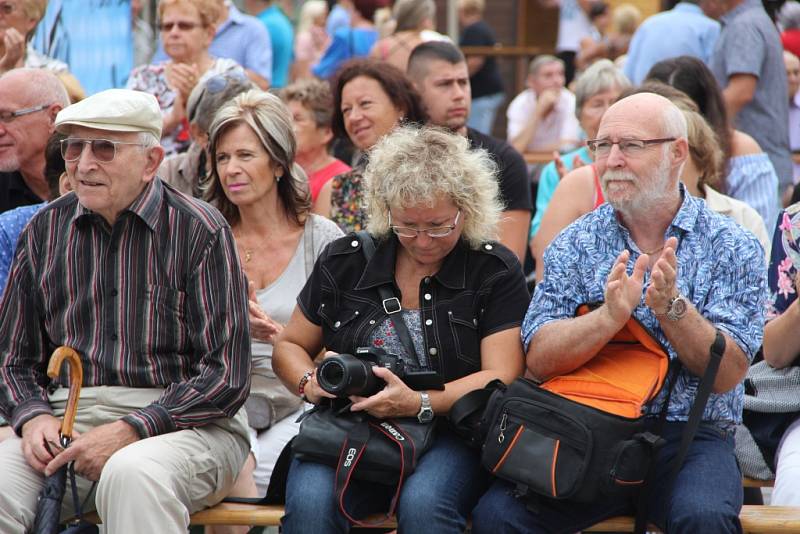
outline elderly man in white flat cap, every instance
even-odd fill
[[[158,104],[152,95],[126,90],[106,90],[64,109],[56,116],[56,128],[69,136],[61,145],[73,191],[44,207],[22,232],[0,309],[0,414],[9,420],[17,436],[0,443],[0,533],[25,533],[32,528],[38,496],[45,476],[72,460],[83,496],[97,482],[91,502],[110,533],[186,533],[191,513],[216,503],[229,491],[249,449],[246,423],[237,412],[249,391],[250,355],[247,290],[229,225],[215,209],[175,191],[155,176],[164,153],[159,144],[162,122]],[[50,351],[62,344],[76,349],[83,364],[83,385],[75,427],[79,434],[67,449],[59,448],[59,417],[64,411],[68,391],[45,376]]]

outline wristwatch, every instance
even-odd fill
[[[671,321],[678,321],[686,315],[688,308],[688,302],[682,295],[678,294],[670,300],[667,306],[666,314],[660,314],[665,316]]]
[[[434,413],[431,406],[429,395],[425,390],[420,392],[421,402],[421,406],[419,411],[417,415],[417,418],[420,423],[430,423],[434,417]]]

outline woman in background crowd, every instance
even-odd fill
[[[420,43],[438,39],[443,40],[448,39],[434,31],[436,8],[433,0],[397,0],[394,4],[392,10],[393,29],[392,34],[379,40],[371,50],[370,57],[381,59],[397,67],[404,73],[407,69],[410,52]]]
[[[185,194],[200,198],[204,195],[203,189],[209,175],[209,159],[206,151],[209,135],[209,129],[216,113],[221,107],[236,96],[257,86],[240,70],[231,70],[206,79],[195,86],[187,101],[187,116],[191,141],[189,148],[184,152],[172,155],[164,159],[159,170],[159,175],[164,181]]]
[[[218,207],[231,226],[245,273],[249,281],[250,302],[249,306],[253,364],[251,392],[245,406],[251,427],[251,452],[231,494],[235,496],[255,497],[265,495],[274,464],[284,446],[298,431],[297,419],[302,402],[279,382],[272,369],[273,343],[290,316],[297,296],[310,274],[317,257],[329,242],[342,235],[337,226],[322,217],[310,214],[310,200],[304,171],[295,162],[296,144],[289,111],[278,97],[258,90],[251,90],[236,97],[218,112],[211,126],[209,149],[212,173],[206,198]]]
[[[214,58],[207,52],[216,31],[215,21],[219,18],[220,3],[215,0],[161,0],[158,5],[158,15],[160,23],[160,36],[165,52],[171,58],[164,63],[144,65],[136,68],[132,71],[127,83],[127,88],[146,92],[156,96],[164,118],[161,144],[168,155],[186,150],[190,143],[186,106],[189,95],[197,83],[217,74],[233,69],[242,69],[234,60],[222,58]]]
[[[715,132],[724,156],[723,178],[719,183],[720,191],[746,203],[755,209],[762,217],[767,228],[772,228],[776,221],[780,204],[778,189],[778,177],[768,156],[753,138],[746,134],[733,128],[729,121],[719,85],[708,67],[699,59],[689,56],[682,56],[662,61],[653,66],[645,80],[656,80],[679,89],[692,99]]]
[[[292,66],[292,80],[299,80],[313,77],[311,67],[319,61],[330,43],[330,38],[325,29],[325,24],[328,13],[327,3],[323,0],[309,0],[304,3],[301,9],[295,38],[294,51],[294,62]]]
[[[322,187],[314,211],[331,219],[345,232],[362,230],[367,225],[363,193],[362,175],[367,162],[368,152],[381,138],[403,122],[424,124],[427,118],[417,91],[403,73],[395,67],[376,59],[361,59],[351,61],[343,66],[333,84],[334,105],[333,130],[337,137],[348,137],[352,143],[362,154],[360,160],[350,172],[337,176]]]
[[[295,134],[297,141],[297,162],[307,174],[312,203],[315,203],[323,186],[335,176],[351,171],[351,167],[329,154],[329,146],[333,138],[331,124],[333,113],[333,97],[328,83],[313,78],[294,83],[282,90],[280,94],[292,114]]]
[[[328,79],[333,77],[345,61],[354,58],[367,56],[378,39],[378,32],[374,24],[375,11],[388,5],[388,0],[352,0],[353,7],[350,11],[350,26],[346,28],[341,28],[334,33],[331,43],[318,63],[312,67],[312,73],[319,78]]]

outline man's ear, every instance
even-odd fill
[[[672,161],[673,166],[677,166],[688,160],[689,156],[689,148],[688,141],[685,137],[681,137],[672,143],[672,148],[670,152],[672,156],[673,162]]]
[[[147,159],[143,176],[143,182],[151,182],[156,175],[160,166],[164,159],[165,151],[160,145],[155,147],[147,148]]]
[[[59,104],[51,104],[47,110],[47,115],[49,119],[50,127],[49,132],[51,133],[55,131],[55,125],[54,125],[57,115],[64,107]]]

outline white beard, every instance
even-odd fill
[[[647,186],[643,187],[643,180],[635,174],[626,170],[609,170],[601,177],[601,186],[605,199],[614,209],[622,214],[624,219],[634,218],[640,215],[645,216],[655,208],[672,201],[675,193],[674,188],[670,187],[671,178],[670,173],[671,160],[667,157],[663,157],[653,174],[653,178]],[[609,182],[622,181],[639,185],[639,189],[634,189],[628,194],[616,194]]]

